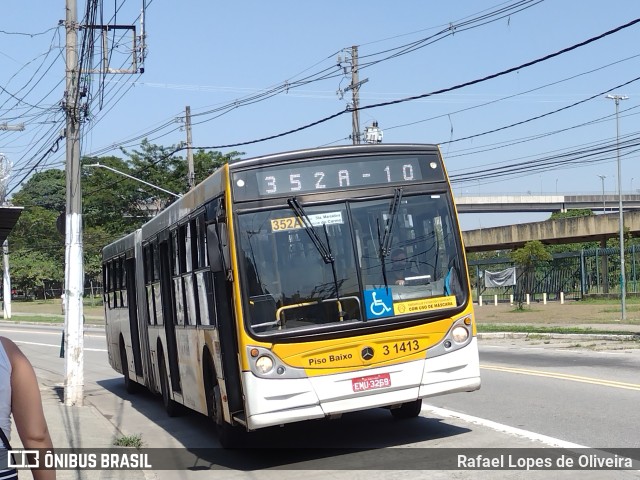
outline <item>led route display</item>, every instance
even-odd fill
[[[444,180],[444,173],[436,155],[402,156],[388,156],[363,157],[317,160],[281,165],[268,166],[235,173],[233,181],[236,200],[294,195],[302,193],[329,191],[369,186],[381,186],[387,184]]]

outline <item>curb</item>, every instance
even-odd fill
[[[587,333],[583,334],[542,333],[507,332],[486,332],[484,333],[477,333],[477,339],[526,339],[531,338],[538,339],[542,338],[553,339],[578,340],[601,340],[624,341],[635,341],[640,340],[640,334],[636,333],[624,334],[591,334]]]

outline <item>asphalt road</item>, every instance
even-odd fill
[[[381,409],[347,414],[338,420],[305,422],[253,432],[250,444],[278,448],[278,456],[271,458],[221,450],[210,424],[203,416],[188,412],[177,418],[166,417],[159,398],[145,392],[132,396],[125,392],[121,376],[108,366],[104,333],[90,330],[85,337],[85,400],[126,434],[141,434],[146,447],[178,447],[192,451],[199,448],[210,448],[209,465],[202,465],[187,472],[161,471],[146,474],[148,479],[161,480],[208,478],[275,479],[320,478],[339,478],[376,480],[402,477],[438,479],[451,478],[538,478],[558,477],[587,479],[612,478],[640,478],[636,471],[537,471],[533,472],[424,470],[424,458],[444,452],[465,452],[480,448],[501,452],[511,448],[590,447],[639,447],[638,418],[640,352],[595,352],[588,349],[569,350],[551,345],[533,346],[510,341],[481,343],[482,389],[477,392],[430,398],[418,419],[395,422],[387,410]],[[39,377],[45,382],[59,382],[65,366],[59,356],[60,328],[0,325],[0,334],[16,340],[34,364]],[[210,473],[211,464],[224,471],[224,475]],[[311,453],[300,455],[300,448],[312,447]]]
[[[600,448],[640,448],[640,435],[637,428],[640,422],[640,350],[614,350],[594,351],[588,348],[576,348],[566,344],[530,346],[522,342],[481,342],[480,349],[482,388],[473,394],[473,402],[464,394],[457,394],[430,399],[432,405],[449,409],[589,447]]]

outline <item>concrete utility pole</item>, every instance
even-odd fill
[[[616,95],[606,95],[606,98],[615,100],[616,118],[616,140],[617,162],[618,188],[619,212],[619,232],[620,254],[620,278],[621,300],[621,320],[625,322],[626,316],[626,296],[625,273],[624,240],[624,224],[623,215],[621,163],[619,149],[619,106],[620,100],[628,99],[628,96]]]
[[[368,81],[369,79],[359,80],[358,59],[358,46],[352,46],[351,51],[351,61],[346,61],[351,63],[352,80],[350,85],[343,90],[339,90],[338,93],[342,99],[345,92],[351,90],[353,96],[351,108],[352,112],[352,140],[354,145],[361,143],[361,138],[359,118],[359,90],[360,86]],[[340,57],[338,57],[339,64],[341,61]]]
[[[79,98],[78,92],[77,13],[76,0],[66,0],[66,90],[65,94],[66,126],[66,210],[65,233],[65,333],[64,337],[65,347],[64,403],[68,406],[81,406],[83,402],[84,370],[83,325],[83,273],[82,216],[79,131],[80,127],[80,114],[77,102]]]
[[[84,278],[82,232],[82,201],[80,159],[80,131],[81,123],[87,114],[87,104],[80,103],[80,98],[88,96],[91,82],[85,81],[85,74],[100,74],[101,83],[106,74],[131,74],[144,72],[143,62],[146,54],[144,27],[139,38],[135,34],[135,25],[79,25],[77,19],[77,0],[66,0],[66,89],[63,103],[66,116],[66,201],[65,224],[65,285],[64,290],[65,312],[65,378],[64,401],[67,406],[82,405],[84,380],[83,303]],[[80,28],[92,32],[97,30],[102,32],[102,62],[99,68],[83,71],[81,79],[78,55],[78,32]],[[110,56],[104,51],[109,49],[108,33],[115,30],[128,31],[132,32],[131,68],[114,69],[109,66]],[[96,2],[89,2],[87,9],[97,9]],[[92,45],[100,45],[95,40],[91,39]],[[82,81],[86,88],[79,88]]]
[[[191,191],[195,186],[195,174],[193,157],[192,146],[191,114],[190,106],[186,106],[185,111],[185,125],[187,140],[187,149],[188,171],[188,184]]]
[[[358,67],[358,46],[352,46],[352,82],[351,84],[353,97],[352,128],[353,144],[360,144],[359,110],[358,112],[359,102],[359,91],[360,85]]]
[[[9,258],[8,241],[6,238],[3,243],[3,316],[5,320],[10,320],[12,315],[11,308],[11,286],[9,264]],[[6,158],[4,154],[0,153],[0,207],[4,207],[6,204],[6,192],[7,186],[10,176],[11,166],[11,162]]]
[[[11,285],[9,265],[9,257],[8,240],[5,239],[3,243],[3,318],[6,320],[10,320],[12,316],[11,301]]]

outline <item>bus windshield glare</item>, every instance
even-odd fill
[[[422,314],[460,306],[465,303],[467,294],[460,281],[464,276],[461,248],[456,239],[457,226],[452,224],[454,217],[450,197],[444,192],[438,194],[407,195],[364,201],[345,201],[317,206],[302,206],[302,214],[293,207],[239,214],[240,260],[245,273],[248,302],[247,326],[254,334],[263,335],[283,330],[301,330],[350,322],[391,321],[412,314]]]

